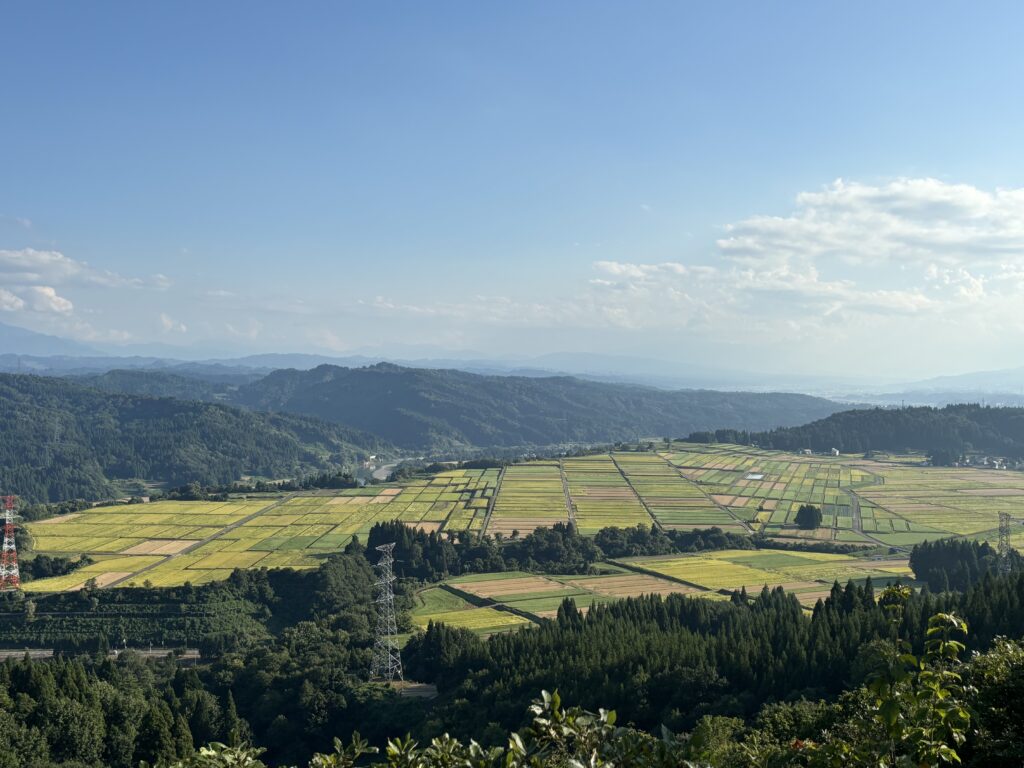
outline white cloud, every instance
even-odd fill
[[[0,288],[0,310],[12,312],[22,310],[26,304],[23,299],[11,292],[3,288]]]
[[[969,264],[997,264],[1007,261],[1024,262],[1024,189],[998,189],[990,193],[965,184],[950,184],[931,178],[901,179],[879,186],[837,180],[819,192],[802,192],[796,199],[796,210],[788,216],[754,216],[725,228],[728,235],[717,242],[723,256],[738,263],[773,261],[840,261],[851,265],[893,263],[921,266],[931,263],[948,265]]]
[[[35,312],[50,312],[65,315],[70,314],[74,308],[73,302],[59,295],[52,286],[30,286],[25,292],[28,297],[28,303]]]
[[[949,184],[933,179],[902,179],[878,186],[837,181],[820,191],[798,194],[794,212],[785,216],[754,216],[726,227],[727,236],[717,241],[717,257],[707,265],[597,261],[593,267],[607,277],[591,279],[592,289],[606,292],[610,301],[632,296],[633,315],[651,315],[645,304],[657,300],[664,310],[651,320],[671,325],[685,319],[700,300],[714,317],[713,307],[728,307],[730,312],[770,322],[781,312],[806,323],[806,318],[929,314],[950,317],[969,309],[976,312],[989,302],[999,307],[999,298],[1024,298],[1024,190],[1004,189],[987,192],[968,185]]]
[[[10,285],[28,285],[42,283],[54,285],[67,284],[81,284],[111,287],[167,287],[170,282],[164,275],[156,275],[148,279],[123,276],[114,272],[94,268],[87,263],[70,258],[58,251],[27,248],[18,250],[0,250],[0,279]]]
[[[248,318],[243,326],[241,326],[231,323],[225,323],[225,329],[233,336],[253,340],[259,337],[264,327],[260,321],[254,318]]]
[[[160,313],[159,319],[161,327],[165,333],[186,333],[188,329],[184,323],[175,320],[166,313]]]

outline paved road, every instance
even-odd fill
[[[398,465],[398,462],[388,464],[384,465],[375,470],[371,474],[372,478],[379,481],[386,481],[388,477]]]

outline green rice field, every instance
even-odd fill
[[[35,552],[68,556],[87,554],[97,562],[66,576],[27,582],[28,591],[61,591],[81,588],[91,578],[100,586],[199,584],[227,577],[236,568],[272,567],[313,568],[324,555],[342,550],[356,534],[364,539],[375,522],[397,519],[424,530],[481,531],[499,476],[498,470],[454,470],[394,487],[378,486],[324,494],[295,494],[280,498],[227,502],[189,502],[173,501],[103,507],[28,524]]]
[[[904,558],[872,559],[831,554],[774,550],[720,550],[701,554],[627,559],[620,561],[642,571],[673,579],[696,588],[727,593],[745,588],[748,594],[755,595],[765,586],[772,587],[780,586],[796,595],[804,606],[812,606],[820,598],[826,598],[835,580],[844,585],[848,580],[861,581],[869,577],[877,584],[884,584],[897,579],[908,580],[912,575]]]
[[[667,531],[717,527],[737,533],[758,533],[781,540],[816,540],[863,545],[865,549],[895,548],[905,553],[917,541],[952,536],[994,541],[1000,510],[1024,522],[1024,472],[970,468],[932,468],[891,456],[878,461],[857,456],[822,457],[760,450],[743,446],[675,443],[664,452],[617,452],[513,465],[501,470],[454,470],[402,483],[339,491],[320,491],[224,502],[163,501],[147,504],[107,506],[27,524],[35,552],[67,556],[87,554],[96,562],[70,575],[26,583],[28,591],[76,590],[92,579],[100,586],[199,584],[227,577],[236,568],[280,567],[312,568],[327,554],[340,551],[356,536],[364,538],[376,522],[397,520],[426,531],[484,533],[495,536],[525,535],[538,527],[572,521],[585,536],[610,526],[655,525]],[[749,562],[745,554],[726,557],[739,571],[723,571],[725,582],[712,575],[691,583],[709,591],[733,588],[744,572],[743,587],[780,575]],[[804,531],[794,525],[795,511],[806,502],[822,507],[824,522],[818,530]],[[542,617],[559,595],[540,590],[522,597],[522,612]],[[584,606],[605,595],[577,585]],[[1014,544],[1024,545],[1024,527],[1014,524]]]

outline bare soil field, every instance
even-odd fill
[[[59,515],[55,517],[39,521],[34,524],[38,525],[55,525],[66,522],[81,517],[81,513],[71,513],[63,515]]]

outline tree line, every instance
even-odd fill
[[[977,404],[958,404],[943,407],[873,408],[842,411],[802,426],[780,428],[767,431],[745,431],[726,429],[691,433],[687,440],[695,442],[721,442],[758,445],[763,448],[793,451],[808,449],[818,452],[825,452],[835,448],[844,453],[860,453],[876,450],[921,450],[933,455],[938,463],[949,463],[962,454],[976,451],[1017,460],[1024,456],[1024,408],[982,406]]]

